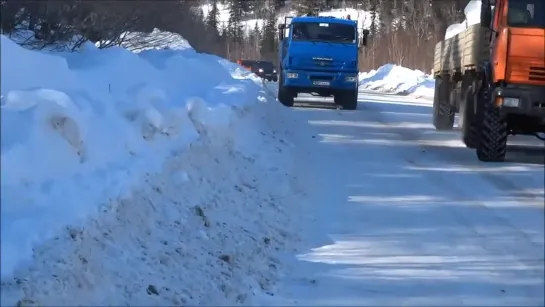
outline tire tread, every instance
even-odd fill
[[[504,162],[507,150],[508,127],[506,118],[501,113],[500,108],[495,107],[488,97],[488,90],[485,90],[481,104],[483,108],[482,119],[480,122],[479,133],[479,143],[476,152],[479,160],[486,162]]]

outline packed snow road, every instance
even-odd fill
[[[309,201],[305,208],[305,222],[301,224],[302,246],[291,260],[291,271],[281,284],[278,295],[266,304],[281,305],[415,305],[474,305],[521,305],[544,306],[544,188],[543,145],[532,138],[519,138],[511,148],[506,163],[486,164],[478,161],[473,151],[466,149],[460,141],[458,132],[436,132],[431,125],[431,103],[397,96],[361,93],[358,111],[331,110],[331,103],[318,103],[316,98],[304,98],[306,107],[297,107],[292,110],[303,123],[293,129],[304,151],[299,153],[300,165],[309,193]]]

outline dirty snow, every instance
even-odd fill
[[[294,149],[283,122],[289,115],[263,87],[261,80],[218,57],[196,53],[190,48],[163,50],[143,50],[137,54],[118,47],[99,51],[90,43],[78,53],[44,53],[23,49],[6,37],[1,35],[1,123],[2,127],[1,176],[1,305],[106,305],[249,304],[256,298],[268,295],[282,270],[279,253],[288,250],[293,238],[292,221],[299,195],[293,172],[290,151]]]

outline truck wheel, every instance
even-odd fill
[[[341,105],[345,110],[356,110],[358,105],[358,92],[356,91],[345,91],[334,94],[334,100],[335,104]]]
[[[479,141],[476,148],[476,153],[479,160],[486,162],[504,162],[507,149],[508,130],[506,117],[500,113],[500,109],[494,106],[493,102],[489,98],[489,91],[487,88],[482,90],[483,91],[478,102],[478,107],[482,108],[482,118],[479,125]]]
[[[450,104],[450,91],[449,82],[436,78],[435,83],[435,91],[433,103],[433,124],[437,130],[450,130],[453,128],[455,115],[452,108]]]
[[[475,95],[472,89],[470,88],[465,96],[465,103],[461,104],[460,109],[460,119],[462,139],[467,148],[474,149],[477,147],[478,143],[477,124],[478,119],[475,113]]]
[[[277,97],[280,102],[285,106],[289,107],[293,107],[294,103],[294,98],[292,94],[286,89],[284,88],[283,79],[281,76],[279,81],[278,88],[278,93]]]

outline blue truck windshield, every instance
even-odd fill
[[[299,41],[317,41],[349,43],[356,43],[356,31],[354,26],[346,24],[322,22],[301,22],[292,24],[292,40]]]
[[[508,0],[508,12],[507,17],[509,26],[515,27],[538,28],[545,28],[545,0]]]

